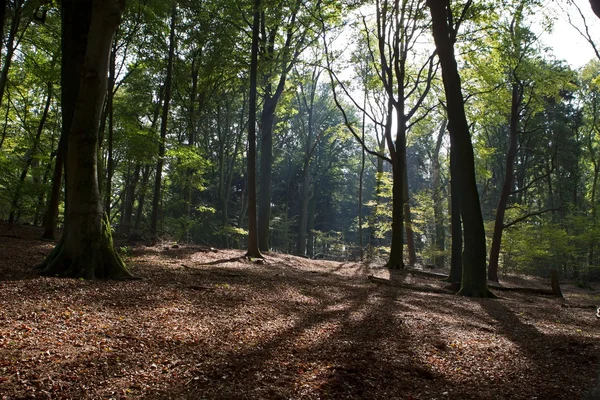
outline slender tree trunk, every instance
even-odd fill
[[[116,43],[113,42],[110,58],[109,67],[109,72],[106,104],[108,123],[107,152],[106,179],[106,185],[104,189],[105,197],[105,201],[104,205],[106,212],[110,218],[112,190],[112,179],[114,167],[113,151],[114,133],[114,114],[113,105],[116,68]]]
[[[410,205],[409,200],[408,175],[408,170],[405,164],[404,169],[403,191],[404,213],[404,222],[406,233],[407,243],[407,247],[410,265],[415,265],[417,260],[416,251],[415,245],[414,234],[412,227],[412,222]]]
[[[480,297],[493,297],[487,286],[486,273],[486,239],[480,203],[475,177],[474,156],[467,119],[465,113],[460,78],[454,52],[453,44],[451,40],[453,27],[449,27],[447,17],[453,13],[449,8],[449,3],[433,0],[427,0],[432,19],[433,35],[442,70],[442,76],[447,102],[447,109],[450,134],[453,138],[457,159],[457,167],[460,172],[456,178],[460,194],[460,207],[464,230],[463,272],[461,286],[459,294],[467,296]]]
[[[259,246],[259,234],[257,224],[256,183],[256,130],[257,86],[259,23],[261,2],[260,0],[255,0],[254,5],[251,54],[250,77],[249,110],[248,133],[248,153],[247,157],[248,185],[248,222],[249,228],[247,257],[252,258],[263,258]]]
[[[36,226],[40,225],[41,220],[43,223],[43,210],[45,201],[45,197],[47,193],[46,187],[51,173],[53,164],[52,165],[53,158],[53,154],[51,154],[50,159],[46,165],[43,176],[42,181],[42,185],[41,185],[44,189],[39,192],[35,215],[33,225]]]
[[[1,49],[1,45],[4,41],[4,24],[6,16],[6,10],[8,3],[8,2],[3,0],[0,4],[0,51]]]
[[[451,267],[448,280],[452,283],[460,283],[462,279],[462,265],[463,237],[462,224],[460,212],[460,192],[456,180],[459,174],[455,145],[451,136],[450,161],[450,199],[451,231]]]
[[[166,76],[164,92],[164,102],[161,123],[161,128],[158,159],[155,174],[155,179],[152,206],[150,227],[152,236],[156,239],[157,233],[157,227],[160,201],[161,197],[161,192],[162,172],[164,160],[167,130],[172,81],[173,63],[175,48],[175,28],[177,5],[176,1],[172,0],[171,22],[170,26],[169,45],[169,50]]]
[[[55,235],[58,216],[58,209],[61,197],[62,177],[63,168],[65,163],[66,141],[66,136],[64,133],[64,122],[58,145],[52,180],[52,186],[50,195],[47,206],[46,213],[44,219],[44,231],[41,238],[48,239],[55,239]]]
[[[229,203],[231,198],[233,177],[236,159],[242,143],[245,124],[244,119],[246,111],[246,98],[244,94],[242,109],[240,115],[239,129],[233,153],[229,161],[228,168],[225,196],[223,203],[223,214],[222,223],[225,230],[229,225],[229,220],[228,213]],[[225,234],[225,244],[228,249],[231,245],[228,234]]]
[[[123,216],[122,221],[121,228],[122,234],[129,235],[131,231],[132,225],[133,210],[135,198],[135,193],[139,179],[140,174],[142,167],[141,162],[137,162],[130,180],[127,185],[126,190],[125,204],[123,210]]]
[[[364,261],[363,225],[363,196],[364,174],[365,170],[366,154],[365,150],[363,146],[361,146],[361,167],[359,175],[358,205],[358,230],[359,252],[359,257],[360,261]],[[364,144],[365,140],[366,116],[363,112],[361,132],[362,136],[362,141]],[[367,107],[366,106],[366,93],[364,93],[365,99],[363,104],[363,108]]]
[[[447,121],[443,119],[438,135],[432,161],[433,172],[432,173],[432,186],[434,210],[435,236],[435,250],[437,253],[434,258],[434,265],[439,268],[445,267],[445,257],[443,253],[445,250],[445,243],[444,222],[441,191],[440,178],[440,169],[439,155],[443,139],[446,129]]]
[[[21,195],[21,191],[30,168],[37,152],[43,130],[48,114],[52,98],[53,88],[51,82],[47,82],[47,96],[45,106],[37,128],[35,139],[27,157],[25,165],[21,173],[17,189],[16,190],[11,205],[11,209],[8,221],[9,225],[12,225],[15,219],[15,213],[19,205]]]
[[[23,0],[16,0],[13,2],[14,6],[13,15],[11,19],[11,24],[6,43],[6,47],[4,60],[0,74],[0,107],[2,104],[8,79],[8,74],[17,45],[17,35],[21,20],[23,8],[25,1]],[[6,3],[3,3],[3,9],[6,10]]]
[[[310,198],[310,167],[309,154],[308,151],[305,155],[305,159],[303,167],[303,179],[301,199],[301,209],[299,229],[298,234],[296,251],[298,255],[304,256],[306,252],[306,234],[308,222],[308,210]],[[309,137],[307,141],[309,144],[312,139],[309,132]],[[310,144],[306,147],[310,148]]]
[[[522,98],[522,91],[519,84],[515,82],[512,85],[512,91],[511,112],[509,134],[509,144],[506,159],[506,165],[504,181],[497,209],[490,253],[490,257],[488,271],[488,279],[492,281],[498,282],[498,269],[502,235],[504,228],[504,217],[510,194],[512,190],[514,175],[514,162],[518,148],[518,143],[517,139],[518,133],[518,129],[519,111]]]
[[[76,98],[69,99],[75,106],[68,143],[67,164],[67,200],[66,229],[62,239],[42,265],[43,274],[50,276],[82,277],[87,279],[98,278],[112,278],[119,279],[132,277],[113,247],[111,231],[107,217],[103,209],[102,198],[99,191],[97,169],[98,131],[102,106],[105,99],[110,49],[114,33],[119,23],[121,13],[124,7],[124,1],[114,0],[98,0],[93,2],[93,9],[79,93]],[[68,2],[63,0],[63,8],[86,7],[79,2]],[[69,59],[63,59],[63,63],[70,63]]]
[[[134,227],[136,231],[140,229],[143,213],[148,186],[150,175],[150,164],[145,164],[143,168],[142,177],[142,181],[140,187],[138,202],[136,213],[136,217]]]
[[[259,247],[261,251],[269,251],[270,220],[271,210],[271,191],[273,152],[273,126],[275,114],[276,99],[267,97],[264,100],[264,104],[261,117],[260,169],[260,189],[258,195],[258,237]]]
[[[308,257],[312,258],[314,255],[314,229],[316,210],[316,203],[317,198],[315,194],[315,183],[312,187],[310,198],[308,213],[307,232],[307,249],[306,253]]]
[[[597,213],[596,196],[598,180],[600,172],[600,166],[595,160],[595,158],[592,159],[594,166],[594,173],[592,186],[591,199],[590,197],[591,208],[592,224],[597,224]],[[590,243],[588,253],[588,264],[591,269],[594,264],[595,242],[593,239]]]

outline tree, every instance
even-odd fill
[[[89,279],[98,278],[130,278],[131,274],[113,247],[111,228],[104,210],[98,184],[97,161],[98,131],[102,106],[105,98],[110,50],[114,33],[117,28],[124,5],[124,0],[95,0],[91,17],[79,92],[76,97],[62,99],[69,105],[74,104],[74,113],[68,140],[66,185],[67,195],[67,206],[65,231],[61,240],[42,265],[42,273],[51,276],[57,275]],[[64,1],[65,13],[81,11],[87,2]],[[86,24],[86,18],[74,22]],[[63,63],[68,64],[71,60],[63,59]]]
[[[164,102],[162,112],[160,136],[159,151],[155,175],[155,179],[152,206],[151,219],[151,224],[150,228],[153,236],[156,236],[161,195],[162,172],[164,161],[169,112],[169,108],[171,100],[171,93],[173,69],[173,62],[175,50],[175,27],[177,12],[177,2],[172,0],[171,22],[170,26],[169,43],[169,47],[165,85],[164,91]]]
[[[247,257],[254,258],[263,258],[259,248],[256,210],[256,116],[257,84],[258,50],[260,10],[261,0],[255,0],[253,16],[252,33],[251,63],[250,68],[249,118],[248,133],[248,155],[247,159],[248,165],[248,208],[249,228]]]
[[[433,36],[442,70],[442,78],[446,95],[448,126],[452,143],[452,151],[456,151],[456,165],[461,174],[452,177],[456,182],[460,191],[459,200],[464,233],[463,268],[460,295],[476,297],[493,297],[487,286],[486,273],[486,250],[485,233],[479,197],[475,177],[474,154],[464,107],[464,102],[461,86],[461,81],[454,52],[454,42],[459,27],[472,1],[467,2],[459,20],[454,24],[452,11],[449,2],[427,0],[431,15]]]

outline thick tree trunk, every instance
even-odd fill
[[[479,197],[475,178],[474,155],[467,121],[464,109],[464,101],[461,88],[461,83],[451,38],[451,30],[455,27],[449,27],[447,17],[452,13],[447,7],[449,3],[433,0],[426,0],[431,12],[433,35],[442,70],[442,76],[447,102],[447,109],[449,124],[449,131],[454,141],[457,158],[457,167],[460,172],[456,178],[460,193],[460,207],[464,230],[463,272],[461,286],[459,294],[467,296],[480,297],[493,297],[487,286],[486,271],[486,239]]]
[[[150,228],[152,236],[156,239],[158,221],[159,207],[161,196],[162,170],[163,169],[168,121],[169,109],[171,94],[173,63],[175,48],[175,28],[177,4],[176,0],[172,0],[172,6],[169,41],[169,51],[167,63],[167,68],[164,92],[164,102],[161,123],[161,128],[158,159],[155,174],[155,179],[152,203],[151,220]]]
[[[492,281],[498,282],[498,272],[499,258],[502,235],[504,228],[504,217],[509,198],[512,190],[514,175],[514,162],[518,148],[518,126],[519,112],[522,96],[522,92],[518,83],[512,83],[512,89],[511,112],[509,132],[509,146],[507,151],[504,181],[497,209],[490,253],[490,257],[488,271],[488,279]]]
[[[124,6],[124,0],[98,0],[93,2],[93,9],[79,93],[77,97],[69,100],[75,103],[75,110],[68,141],[67,166],[67,208],[65,233],[59,243],[42,265],[42,273],[49,276],[59,276],[80,277],[88,279],[97,278],[110,278],[117,279],[130,278],[131,274],[114,249],[108,219],[103,209],[102,200],[98,187],[97,158],[99,121],[106,90],[110,46]],[[62,5],[66,8],[81,6],[80,2],[67,3]],[[69,59],[63,59],[63,63],[70,63]]]
[[[61,45],[62,62],[61,69],[61,115],[62,121],[61,134],[53,177],[52,190],[45,219],[43,238],[54,239],[58,215],[58,209],[61,195],[62,173],[64,168],[66,182],[67,170],[67,164],[68,138],[75,108],[75,101],[79,93],[81,74],[85,56],[92,11],[92,0],[85,1],[63,0],[61,4],[61,34],[62,38]]]
[[[248,135],[248,153],[247,157],[248,183],[248,222],[249,228],[247,257],[252,258],[263,258],[259,246],[259,234],[257,226],[256,182],[256,118],[257,96],[258,49],[260,9],[261,5],[260,0],[255,0],[254,4],[253,19],[252,45],[251,52],[250,79],[249,108]]]

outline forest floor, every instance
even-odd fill
[[[125,258],[132,272],[142,281],[89,281],[40,277],[35,269],[55,243],[39,240],[40,231],[30,227],[9,228],[0,222],[0,399],[44,398],[81,399],[120,398],[175,399],[600,399],[600,321],[595,318],[594,305],[600,304],[599,292],[563,283],[564,299],[497,291],[500,299],[472,299],[428,291],[445,286],[438,279],[402,272],[391,275],[385,268],[350,262],[317,261],[283,254],[268,254],[263,264],[247,262],[239,250],[215,250],[190,246],[132,246]],[[548,283],[538,278],[511,277],[504,284],[547,288]],[[381,278],[369,281],[369,274]]]

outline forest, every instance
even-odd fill
[[[243,2],[220,0],[6,0],[0,9],[0,390],[10,398],[482,398],[596,398],[600,397],[599,346],[600,260],[600,1],[566,0],[258,0]],[[547,40],[560,23],[585,44],[591,57],[580,66],[559,57]],[[561,376],[565,364],[573,374]]]

